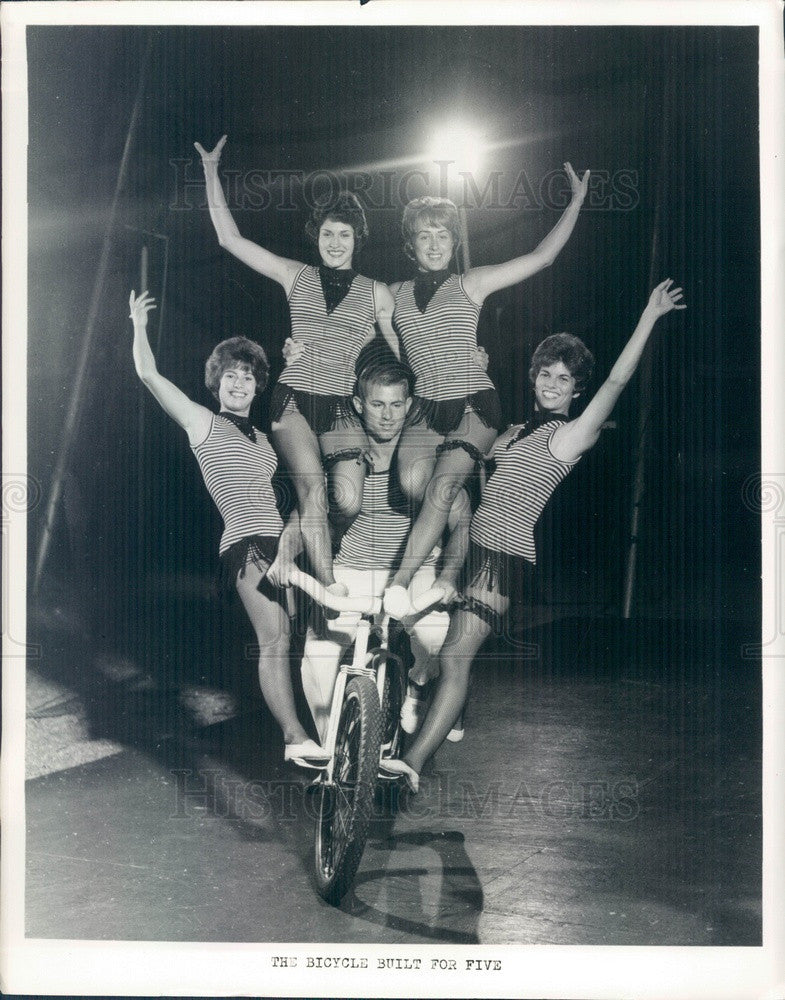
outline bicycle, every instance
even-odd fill
[[[334,685],[327,733],[323,745],[332,756],[314,783],[318,801],[315,813],[314,868],[318,893],[329,903],[337,905],[351,886],[360,863],[368,834],[380,761],[399,754],[403,734],[400,725],[400,710],[405,690],[406,678],[402,659],[389,651],[389,615],[382,613],[381,597],[348,597],[331,594],[316,580],[300,570],[292,572],[290,581],[319,604],[330,610],[361,613],[350,661],[341,664]],[[437,603],[445,596],[441,587],[432,587],[413,602],[414,611],[420,612]]]

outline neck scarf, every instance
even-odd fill
[[[352,283],[357,273],[351,269],[344,269],[330,268],[320,264],[318,270],[328,314],[332,313],[349,292]]]
[[[250,440],[256,444],[256,434],[249,417],[241,417],[229,412],[221,410],[219,415],[233,424]]]
[[[546,411],[535,410],[531,419],[522,427],[519,430],[507,444],[506,449],[508,449],[518,442],[532,433],[545,423],[552,422],[564,423],[569,421],[568,417],[562,414],[551,413]]]
[[[450,276],[451,272],[446,268],[436,271],[419,272],[415,279],[413,292],[416,304],[420,312],[424,313],[430,301],[437,290]]]

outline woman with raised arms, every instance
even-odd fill
[[[259,648],[258,677],[263,697],[284,734],[284,758],[304,766],[323,766],[330,756],[307,734],[296,715],[289,663],[289,620],[283,591],[265,580],[275,558],[283,526],[271,481],[276,468],[276,456],[265,435],[251,424],[249,413],[255,397],[265,389],[269,365],[262,347],[244,337],[233,337],[216,345],[205,366],[205,384],[221,406],[218,415],[192,400],[159,372],[147,335],[148,312],[156,305],[146,291],[137,298],[132,290],[129,302],[134,331],[133,354],[136,373],[164,410],[185,431],[209,491],[224,520],[224,528],[219,547],[224,583],[235,587],[256,633]]]
[[[330,494],[342,517],[350,521],[360,510],[365,469],[366,436],[351,402],[355,384],[355,363],[363,346],[375,337],[375,323],[397,358],[400,352],[391,321],[394,300],[386,285],[357,274],[353,269],[353,257],[369,234],[364,212],[357,198],[349,192],[314,210],[305,230],[319,252],[320,266],[311,266],[276,255],[241,235],[228,208],[218,173],[220,156],[226,140],[224,135],[211,152],[195,142],[204,168],[209,211],[220,245],[257,272],[279,283],[287,296],[291,314],[291,337],[300,349],[293,353],[271,396],[271,440],[291,473],[297,494],[302,536],[315,576],[330,590],[344,592],[333,576],[323,466],[327,468]]]
[[[476,333],[481,307],[490,294],[523,281],[553,263],[571,235],[588,189],[589,170],[579,179],[568,162],[564,165],[571,187],[571,201],[552,230],[533,251],[501,264],[471,268],[463,276],[450,272],[450,263],[460,241],[458,209],[449,199],[426,197],[409,202],[404,211],[402,226],[406,252],[419,268],[415,279],[390,286],[395,298],[393,324],[401,339],[407,359],[416,376],[415,401],[400,446],[400,483],[410,498],[422,504],[399,569],[385,595],[385,608],[397,618],[409,613],[405,588],[444,530],[451,506],[468,476],[487,451],[504,424],[496,390],[477,357]]]
[[[593,356],[579,338],[561,332],[547,338],[536,348],[529,372],[535,395],[535,417],[527,424],[514,426],[497,440],[492,453],[498,463],[470,525],[469,573],[462,606],[454,613],[441,655],[441,672],[433,700],[418,737],[402,759],[384,762],[389,772],[403,775],[411,788],[416,792],[423,763],[438,749],[459,716],[465,702],[471,664],[485,640],[493,632],[500,633],[502,618],[508,611],[512,586],[522,586],[525,595],[531,594],[536,560],[534,528],[554,490],[599,438],[601,428],[638,365],[641,354],[658,319],[673,310],[683,310],[682,291],[667,280],[655,287],[634,331],[607,378],[579,417],[569,420],[570,406],[588,382],[593,366]]]

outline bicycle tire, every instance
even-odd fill
[[[381,733],[381,714],[376,686],[370,677],[356,676],[347,684],[336,737],[333,782],[320,785],[320,799],[315,821],[314,856],[316,881],[319,894],[332,905],[337,905],[349,889],[359,866],[367,839],[374,798],[374,787],[377,776]]]
[[[398,757],[402,746],[403,732],[400,723],[400,715],[406,691],[406,685],[403,660],[395,654],[387,656],[381,708],[381,742],[383,746],[389,743],[389,750],[385,751],[385,755],[391,757]]]

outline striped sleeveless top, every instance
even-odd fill
[[[487,375],[476,363],[471,353],[477,346],[476,336],[480,307],[470,299],[464,290],[461,276],[452,274],[436,291],[423,314],[419,311],[414,298],[414,281],[402,282],[395,298],[393,324],[402,341],[408,362],[416,377],[414,395],[437,401],[466,397],[495,387]]]
[[[277,465],[277,458],[265,435],[255,428],[257,443],[251,441],[229,421],[214,414],[207,439],[192,448],[200,467],[206,486],[224,521],[224,529],[219,545],[219,554],[223,554],[231,545],[250,535],[279,536],[283,527],[271,481]]]
[[[376,309],[374,283],[371,279],[357,275],[344,299],[328,314],[318,268],[306,264],[296,277],[289,296],[292,338],[305,346],[302,356],[286,367],[279,379],[279,383],[300,391],[320,395],[351,396],[355,386],[355,363],[367,336],[375,321]]]
[[[559,483],[565,479],[576,463],[566,463],[556,458],[550,450],[550,439],[561,421],[550,421],[543,424],[530,434],[497,454],[497,467],[487,482],[480,505],[472,518],[469,535],[474,542],[491,550],[521,557],[535,565],[536,559],[534,528],[545,506]]]
[[[367,473],[365,477],[361,510],[343,536],[334,564],[357,569],[392,569],[397,567],[403,554],[411,525],[411,512],[409,502],[398,484],[396,475],[388,471]],[[436,547],[423,564],[432,565],[436,560],[440,550]]]

